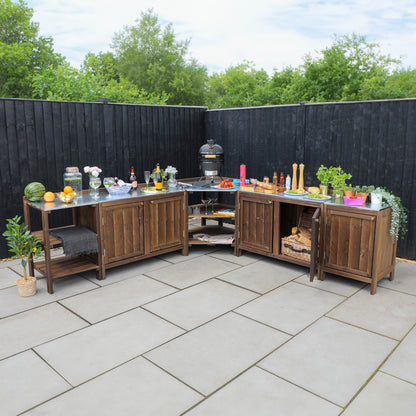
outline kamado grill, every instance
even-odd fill
[[[211,139],[206,141],[208,142],[199,148],[199,158],[200,168],[202,175],[201,179],[205,177],[210,178],[210,182],[213,183],[215,176],[220,176],[220,172],[223,166],[224,162],[224,153],[223,149],[219,144],[215,144],[215,140]]]

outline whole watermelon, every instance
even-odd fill
[[[28,200],[32,202],[39,201],[41,200],[46,191],[45,187],[42,183],[38,182],[32,182],[27,185],[24,190],[24,194]]]

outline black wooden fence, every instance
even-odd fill
[[[238,176],[240,163],[247,163],[248,176],[261,178],[265,175],[272,176],[273,171],[291,173],[292,162],[305,163],[305,185],[318,185],[315,174],[320,164],[340,166],[353,175],[351,182],[359,185],[369,184],[384,186],[402,198],[404,204],[409,210],[409,232],[405,240],[399,243],[398,256],[416,260],[416,103],[414,99],[404,100],[295,105],[222,110],[207,110],[201,107],[180,107],[60,102],[12,99],[0,99],[0,233],[4,230],[6,218],[22,213],[22,195],[25,184],[32,181],[41,181],[51,190],[60,190],[65,166],[97,165],[103,169],[103,175],[127,178],[130,166],[135,166],[139,181],[143,180],[142,172],[160,162],[162,167],[171,164],[178,168],[180,177],[198,176],[198,149],[206,138],[213,138],[224,147],[225,157],[224,175]],[[8,256],[4,239],[0,237],[0,258]],[[56,222],[69,219],[54,216]],[[88,186],[85,174],[83,188]]]
[[[134,166],[139,181],[144,182],[142,171],[152,169],[158,161],[163,169],[168,164],[178,167],[180,177],[190,177],[198,171],[198,151],[205,139],[204,128],[205,107],[185,107],[91,103],[59,102],[36,100],[10,99],[0,99],[0,234],[5,228],[6,219],[18,214],[22,216],[22,197],[25,184],[37,180],[54,192],[63,188],[63,174],[66,166],[78,166],[80,170],[87,165],[100,167],[103,171],[101,176],[116,176],[128,181],[131,166]],[[4,238],[0,236],[0,258],[8,257],[8,253]],[[67,214],[53,216],[51,225],[69,220]],[[83,189],[88,188],[87,174],[83,174]],[[40,224],[40,217],[34,217],[35,226]]]
[[[206,135],[215,139],[224,146],[225,160],[225,175],[238,176],[240,163],[246,163],[248,176],[261,178],[265,175],[272,177],[274,171],[292,174],[293,162],[305,164],[305,185],[319,185],[315,173],[321,164],[339,166],[352,174],[351,184],[383,186],[402,198],[402,203],[409,211],[409,231],[405,240],[399,242],[398,255],[410,259],[416,259],[416,99],[408,100],[374,101],[347,103],[312,104],[225,110],[211,110],[207,112],[206,123]]]

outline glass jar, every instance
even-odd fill
[[[63,176],[64,183],[64,187],[69,186],[76,192],[77,196],[77,197],[82,195],[82,175],[79,171],[78,167],[66,167],[66,171]]]

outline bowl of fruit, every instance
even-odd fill
[[[74,191],[72,187],[66,185],[63,191],[64,192],[60,192],[55,195],[59,198],[58,199],[65,203],[72,203],[75,199],[77,196],[76,192]]]
[[[214,186],[214,187],[219,189],[230,188],[234,188],[235,186],[230,180],[229,178],[225,178],[219,185]]]

